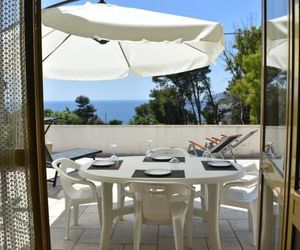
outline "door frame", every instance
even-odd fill
[[[26,0],[20,2],[24,4],[25,22],[25,42],[26,64],[26,81],[28,124],[28,131],[29,151],[27,155],[29,156],[29,162],[30,182],[33,214],[35,247],[37,248],[46,250],[50,249],[50,236],[47,192],[45,151],[44,128],[43,94],[42,61],[41,38],[41,0],[28,1]]]
[[[299,150],[299,143],[298,143],[300,135],[299,131],[300,121],[299,122],[300,117],[298,113],[300,101],[299,96],[300,92],[299,83],[299,57],[300,59],[299,50],[299,0],[291,0],[292,11],[292,30],[291,45],[293,49],[292,53],[290,54],[291,60],[290,64],[291,70],[291,76],[293,80],[293,97],[292,95],[293,103],[292,128],[291,152],[292,156],[291,159],[291,163],[290,182],[288,187],[289,195],[289,206],[287,226],[287,249],[291,249],[293,245],[293,232],[294,226],[300,233],[300,190],[295,191],[296,185],[296,178],[299,178],[299,165],[300,161]]]

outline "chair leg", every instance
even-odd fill
[[[124,192],[125,186],[122,184],[117,184],[117,198],[118,208],[124,208],[125,200],[125,196]],[[123,216],[121,216],[123,215],[119,216],[119,220],[123,220]]]
[[[180,218],[176,218],[172,220],[173,232],[174,233],[175,247],[176,250],[183,250],[183,220]]]
[[[193,206],[191,205],[188,209],[186,218],[187,240],[187,247],[191,249],[192,249],[193,246],[192,245],[193,229],[193,220],[192,222],[193,216]]]
[[[76,226],[78,225],[78,205],[73,205],[73,225]]]
[[[69,239],[69,234],[70,218],[70,214],[71,204],[69,200],[67,198],[65,201],[65,239]]]
[[[55,171],[55,175],[53,181],[53,187],[57,186],[56,185],[56,184],[58,173],[59,172]]]
[[[250,208],[253,228],[253,245],[256,246],[257,239],[258,225],[257,221],[258,209],[258,199],[254,200],[254,201],[250,203]]]
[[[140,212],[139,214],[135,214],[134,227],[134,239],[133,250],[139,250],[140,246],[141,235],[142,223],[142,218]]]
[[[232,157],[235,162],[237,162],[236,158],[233,152],[233,150],[234,149],[230,148],[230,152]]]
[[[248,225],[249,231],[253,231],[253,218],[251,217],[253,217],[251,209],[251,207],[249,207],[248,210]]]
[[[203,195],[201,197],[201,204],[202,210],[207,211],[208,198],[207,187],[205,184],[201,184],[201,190],[203,190],[202,194],[203,192]],[[203,217],[203,222],[207,223],[205,222],[207,222],[207,218],[205,217]]]
[[[206,197],[205,184],[201,184],[201,190],[203,195],[200,197],[201,203],[201,207],[204,211],[206,208],[206,199],[205,195]]]
[[[102,229],[102,207],[101,198],[98,197],[97,200],[98,215],[99,219],[99,225]]]

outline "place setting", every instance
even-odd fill
[[[237,170],[234,166],[230,161],[220,160],[211,160],[209,161],[202,161],[203,166],[205,169],[206,170],[212,170],[225,171],[223,170],[237,171]]]
[[[145,178],[185,178],[185,174],[184,171],[179,169],[179,165],[181,162],[185,162],[185,157],[178,157],[173,155],[169,152],[165,152],[163,151],[159,153],[155,154],[154,150],[151,149],[150,144],[149,148],[146,153],[143,162],[164,162],[169,164],[164,167],[160,168],[140,169],[135,170],[134,175],[133,173],[132,177]],[[152,139],[147,142],[151,141],[152,144]]]
[[[137,169],[132,176],[132,178],[173,178],[185,178],[185,174],[184,170],[174,170],[166,168],[155,168],[151,169]]]
[[[109,158],[107,159],[99,159],[95,160],[92,164],[88,169],[89,170],[116,170],[120,168],[122,164],[123,160],[114,161]]]
[[[144,157],[143,162],[165,162],[176,163],[185,162],[185,157],[181,157],[172,155],[172,154],[167,152],[163,152],[159,154],[155,154],[154,151],[148,149],[145,155],[145,159]]]
[[[118,156],[116,155],[115,150],[117,147],[116,143],[109,146],[112,148],[113,155],[109,158],[105,158],[99,159],[99,158],[93,161],[92,165],[87,169],[89,170],[117,170],[121,167],[123,160],[120,160]]]

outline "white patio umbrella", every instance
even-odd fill
[[[58,7],[43,10],[43,23],[49,27],[43,26],[43,61],[44,77],[69,80],[102,80],[117,79],[125,77],[130,73],[137,76],[151,76],[171,74],[201,68],[214,62],[224,48],[224,37],[222,25],[218,23],[160,13],[106,4],[94,4],[88,3],[84,5]]]
[[[288,60],[288,18],[287,16],[284,16],[273,19],[267,21],[267,52],[266,50],[267,58],[267,66],[275,67],[280,69],[287,70]]]

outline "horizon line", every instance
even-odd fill
[[[90,101],[149,101],[150,99],[151,98],[147,99],[90,99],[89,97]],[[64,100],[51,100],[47,99],[49,100],[42,100],[45,102],[75,102],[75,99],[73,100],[68,99]]]

